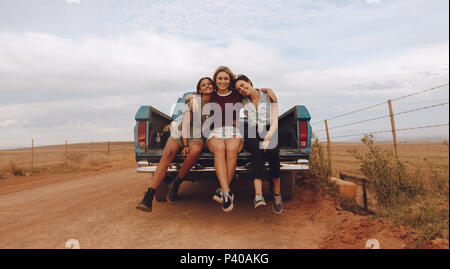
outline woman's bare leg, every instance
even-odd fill
[[[200,141],[193,141],[189,146],[189,153],[184,162],[180,170],[179,175],[179,179],[183,179],[190,170],[200,154],[201,154],[203,147],[203,143]]]
[[[255,178],[254,181],[255,195],[259,195],[258,194],[262,195],[262,179]]]
[[[230,138],[225,141],[226,159],[227,178],[228,185],[230,185],[235,173],[237,162],[237,156],[240,151],[241,151],[243,147],[243,143],[242,139],[238,138]]]
[[[163,151],[163,153],[159,163],[153,176],[152,179],[150,186],[151,187],[156,190],[159,186],[161,182],[165,177],[167,172],[168,167],[170,163],[175,157],[180,148],[179,144],[176,140],[168,139]]]
[[[225,153],[225,141],[221,138],[217,138],[213,137],[207,141],[207,145],[209,149],[214,155],[214,164],[217,176],[221,187],[223,192],[225,192],[229,190],[229,186],[228,182],[226,162]]]

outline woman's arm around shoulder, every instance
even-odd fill
[[[266,94],[267,94],[267,95],[271,101],[273,103],[277,103],[277,98],[273,90],[269,88],[262,88],[261,91],[262,92]]]

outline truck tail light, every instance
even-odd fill
[[[305,148],[307,147],[308,135],[308,125],[306,121],[300,121],[299,124],[299,136],[300,134],[299,140],[300,144],[300,148]]]
[[[139,148],[144,149],[145,149],[146,145],[146,122],[144,121],[139,121],[138,132],[138,142]]]

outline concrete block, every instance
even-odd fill
[[[344,196],[348,198],[352,199],[356,201],[356,199],[357,185],[354,183],[349,181],[345,181],[335,177],[331,177],[330,180],[331,182],[335,183],[338,188],[339,193]]]

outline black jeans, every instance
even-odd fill
[[[261,138],[258,133],[255,138],[251,138],[245,137],[245,147],[251,154],[252,169],[251,174],[253,178],[263,179],[265,164],[265,160],[267,159],[269,163],[270,173],[271,178],[280,178],[280,162],[278,140],[277,142],[278,137],[276,136],[271,139],[269,148],[264,151],[261,146],[261,144],[265,138]]]

